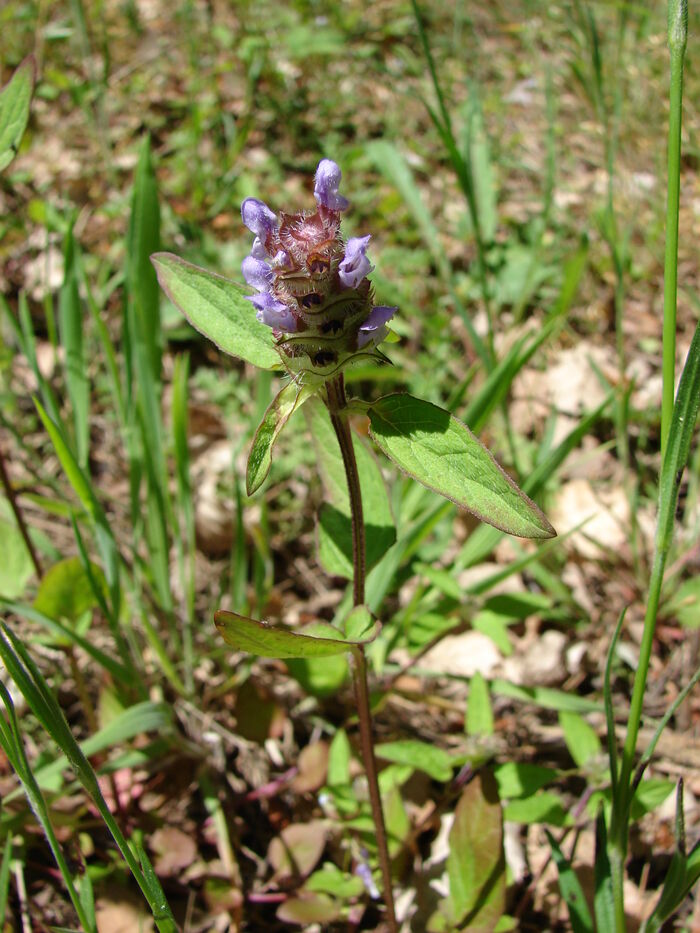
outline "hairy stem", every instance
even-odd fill
[[[390,933],[397,933],[398,929],[395,913],[391,877],[391,868],[374,751],[366,658],[363,645],[353,649],[353,680],[359,723],[361,750],[368,786],[372,815],[376,833],[379,859],[382,876],[387,917]],[[350,428],[347,419],[347,405],[342,374],[327,384],[327,404],[332,424],[338,440],[345,469],[350,501],[353,551],[353,600],[355,606],[363,605],[365,597],[366,562],[365,557],[365,533],[359,477]]]

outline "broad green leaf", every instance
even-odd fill
[[[555,531],[541,511],[516,485],[465,425],[439,407],[409,395],[395,394],[380,399],[371,406],[369,411],[372,436],[382,451],[405,472],[426,486],[474,513],[478,518],[506,532],[523,537],[544,538],[553,536]]]
[[[14,599],[22,595],[29,580],[33,575],[34,569],[30,555],[20,531],[9,517],[5,519],[5,509],[0,510],[0,552],[3,556],[0,562],[0,596],[8,600]],[[0,500],[0,505],[5,505],[5,500]]]
[[[161,286],[171,300],[198,331],[211,340],[225,353],[238,357],[263,369],[281,368],[280,358],[274,347],[272,329],[257,321],[251,302],[244,300],[250,289],[184,261],[171,253],[161,252],[151,256]]]
[[[498,785],[500,799],[510,799],[528,797],[534,794],[542,787],[556,779],[557,774],[553,769],[524,762],[508,761],[494,767],[494,775]]]
[[[296,896],[289,898],[279,906],[276,913],[277,919],[286,924],[297,925],[306,929],[311,925],[318,929],[318,924],[329,924],[338,919],[341,913],[340,905],[324,893],[319,893],[303,891]]]
[[[284,828],[278,837],[272,839],[268,848],[267,859],[275,874],[276,880],[288,880],[294,877],[309,875],[320,859],[326,844],[326,823],[322,820],[313,820],[306,823],[291,823]]]
[[[596,733],[592,728],[579,714],[569,711],[559,711],[559,720],[567,747],[571,756],[578,767],[584,768],[590,760],[598,756],[601,752],[600,742]]]
[[[381,627],[379,623],[375,622],[367,626],[363,637],[356,639],[344,639],[340,632],[328,625],[325,637],[307,635],[299,632],[272,626],[226,610],[218,610],[214,616],[216,627],[226,643],[237,650],[241,650],[264,657],[285,658],[303,658],[326,657],[344,653],[359,645],[371,642],[378,634]],[[363,607],[358,607],[355,612],[365,614],[370,619],[368,611]]]
[[[459,929],[467,929],[473,933],[490,933],[505,909],[506,874],[502,840],[502,811],[495,782],[489,772],[481,771],[465,788],[455,810],[454,822],[449,835],[449,853],[447,859],[449,883],[449,913]]]
[[[315,398],[304,407],[310,429],[327,498],[320,511],[318,525],[319,561],[329,574],[352,579],[352,533],[346,477],[340,449],[325,406]],[[360,479],[366,542],[366,566],[369,571],[396,541],[396,533],[389,499],[382,475],[375,458],[360,438],[353,436],[353,445]]]
[[[493,712],[490,699],[488,683],[478,671],[472,677],[470,681],[466,720],[466,731],[468,735],[473,736],[479,735],[486,736],[492,735],[494,730]]]
[[[558,872],[560,890],[568,909],[570,922],[573,933],[594,933],[594,927],[582,888],[578,878],[570,863],[562,853],[561,849],[549,830],[545,830]]]
[[[599,712],[603,709],[602,704],[584,697],[547,687],[522,687],[504,679],[496,678],[491,683],[491,689],[493,693],[554,710],[569,710],[582,713]]]
[[[347,734],[344,729],[338,729],[332,741],[329,750],[327,781],[329,787],[349,785],[350,781],[351,748]]]
[[[361,896],[364,890],[363,880],[356,875],[352,875],[342,871],[333,863],[327,862],[309,877],[304,886],[305,890],[318,893],[325,893],[343,899]]]
[[[510,801],[504,808],[504,820],[528,824],[537,823],[546,823],[557,826],[562,827],[571,823],[572,819],[558,795],[550,791],[544,791],[535,795]]]
[[[692,629],[700,628],[700,576],[696,576],[687,580],[679,586],[665,607],[665,613],[675,616],[681,626]]]
[[[639,819],[644,815],[662,804],[673,791],[675,785],[671,780],[653,778],[641,782],[637,788],[631,803],[630,813],[633,820]]]
[[[33,605],[34,609],[51,619],[76,622],[82,614],[98,604],[91,582],[79,557],[72,557],[60,561],[51,567],[43,576]],[[94,580],[106,591],[106,585],[102,571],[97,565],[91,564],[91,570]]]
[[[394,784],[386,791],[382,793],[382,802],[388,839],[389,854],[391,858],[396,857],[402,849],[411,832],[411,822],[405,807],[400,788]]]
[[[319,697],[324,697],[332,695],[338,691],[345,681],[348,675],[348,664],[344,654],[337,654],[333,656],[317,658],[291,658],[286,662],[290,674],[299,683],[306,693]],[[310,636],[317,635],[321,637],[328,635],[335,638],[337,631],[324,622],[317,622],[305,627],[304,634]]]
[[[405,764],[425,773],[436,780],[444,783],[451,779],[453,771],[453,762],[451,757],[445,750],[433,745],[417,740],[405,740],[380,744],[375,747],[377,757],[399,764]]]
[[[251,496],[262,485],[270,470],[272,459],[272,449],[280,433],[295,410],[306,401],[314,390],[311,386],[299,386],[293,381],[284,386],[268,407],[256,431],[248,458],[246,477],[247,494]]]
[[[30,56],[21,63],[6,86],[0,91],[0,171],[7,167],[16,155],[28,121],[30,104],[35,77],[35,60]]]

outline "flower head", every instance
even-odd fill
[[[376,348],[387,333],[387,323],[397,309],[373,305],[372,287],[367,277],[374,268],[365,254],[371,236],[353,237],[344,243],[340,229],[340,215],[348,206],[348,201],[338,191],[342,175],[337,163],[323,158],[316,171],[314,191],[317,207],[316,212],[274,213],[263,201],[247,197],[241,208],[243,222],[256,235],[250,254],[242,263],[243,278],[257,293],[249,297],[256,310],[258,319],[273,329],[282,361],[290,372],[316,375],[323,379],[337,372],[358,355],[378,354]]]

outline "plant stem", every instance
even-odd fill
[[[362,645],[353,649],[353,680],[359,723],[361,750],[368,786],[372,815],[376,833],[379,859],[383,882],[385,906],[390,933],[398,933],[393,896],[390,859],[378,780],[377,767],[374,752],[366,655]],[[347,405],[342,374],[327,384],[327,404],[332,424],[338,440],[345,469],[350,502],[352,533],[353,563],[353,601],[355,606],[364,604],[366,571],[365,548],[365,533],[359,476],[346,409]]]
[[[681,128],[682,116],[683,65],[687,39],[687,0],[669,0],[668,15],[668,40],[670,52],[670,106],[669,117],[666,240],[664,278],[663,343],[662,374],[663,378],[661,424],[661,453],[663,462],[670,429],[674,398],[675,377],[677,283],[680,177]]]

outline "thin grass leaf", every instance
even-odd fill
[[[132,663],[127,646],[119,629],[119,621],[121,602],[120,571],[120,557],[115,540],[103,509],[93,491],[90,481],[77,462],[66,441],[64,432],[47,414],[40,402],[35,398],[35,405],[42,421],[49,435],[63,470],[86,511],[92,520],[95,537],[110,595],[110,604],[106,612],[111,631],[126,667],[131,667]],[[85,554],[84,561],[86,572],[90,576],[89,561]],[[95,585],[93,590],[98,600],[99,586]]]
[[[580,882],[568,859],[563,854],[560,847],[549,830],[545,828],[545,832],[548,840],[554,861],[557,867],[560,891],[566,904],[573,933],[594,933],[593,923]]]
[[[172,709],[167,704],[144,701],[126,709],[112,720],[104,727],[79,744],[79,748],[86,759],[123,743],[137,736],[150,732],[165,734],[170,731],[173,722]],[[34,771],[35,778],[41,787],[48,788],[55,785],[56,780],[69,764],[67,756],[63,755]]]
[[[3,610],[24,618],[41,626],[59,638],[67,639],[91,657],[117,682],[130,683],[133,678],[132,672],[116,659],[109,656],[99,648],[89,639],[81,635],[72,628],[57,620],[53,619],[25,604],[8,601],[0,601],[0,605]]]
[[[176,356],[173,378],[171,413],[175,468],[177,505],[177,527],[175,537],[179,568],[185,591],[185,607],[182,636],[185,682],[188,692],[192,693],[194,661],[193,632],[195,621],[195,530],[194,511],[189,471],[190,467],[188,436],[187,392],[189,371],[189,356]]]
[[[617,790],[618,772],[617,747],[615,729],[615,719],[612,695],[612,685],[611,680],[613,660],[616,648],[623,626],[626,613],[626,607],[620,615],[607,652],[603,685],[603,695],[606,719],[606,739],[611,779],[611,785],[614,799]]]
[[[85,911],[52,826],[48,809],[26,756],[12,700],[4,683],[0,680],[0,696],[5,706],[7,721],[0,715],[0,744],[17,775],[31,807],[44,833],[80,922],[87,933],[98,933],[94,917],[90,918]]]
[[[62,712],[42,675],[22,643],[5,624],[0,623],[0,657],[12,678],[43,727],[54,740],[65,755],[79,781],[91,798],[146,898],[150,906],[160,933],[176,933],[177,927],[159,883],[155,893],[152,879],[146,880],[140,867],[127,841],[105,801],[99,786],[96,775],[73,736]]]
[[[696,685],[700,680],[700,669],[699,667],[686,685],[678,694],[660,721],[655,731],[653,736],[638,763],[634,781],[635,786],[638,786],[642,778],[644,771],[652,758],[657,744],[663,732],[671,719]]]
[[[83,318],[81,302],[78,287],[78,276],[77,245],[75,241],[72,221],[68,228],[64,241],[64,277],[59,296],[59,327],[61,342],[64,352],[64,366],[66,385],[72,408],[76,458],[82,469],[87,468],[89,445],[89,386],[87,377],[83,343]]]
[[[2,860],[0,864],[0,929],[4,929],[9,890],[10,872],[12,853],[12,834],[8,833],[5,843]]]

